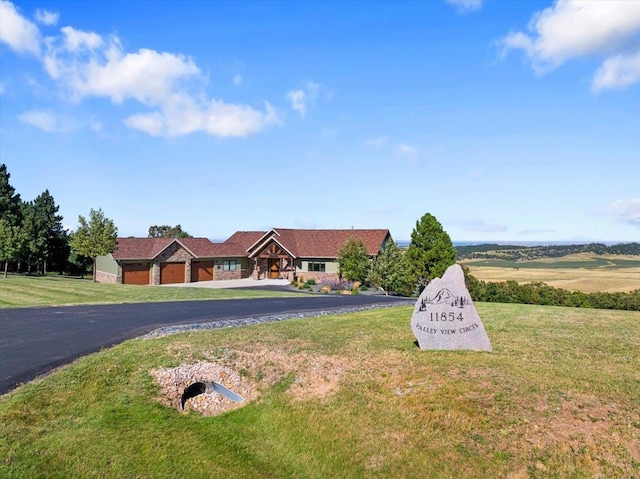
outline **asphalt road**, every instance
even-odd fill
[[[0,396],[21,384],[79,357],[142,335],[164,326],[217,321],[312,311],[327,311],[336,309],[397,302],[398,298],[366,295],[350,296],[333,295],[321,296],[311,296],[301,295],[300,297],[232,300],[198,301],[55,307],[0,309]]]

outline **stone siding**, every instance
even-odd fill
[[[117,283],[119,278],[115,275],[101,271],[96,271],[96,281],[102,283]]]
[[[339,281],[339,277],[337,273],[315,272],[298,272],[297,275],[298,281],[301,277],[306,281],[310,279],[314,279],[318,284],[323,283],[331,282],[335,282]]]
[[[241,279],[242,270],[239,269],[235,270],[215,270],[214,280],[230,280]]]
[[[160,285],[160,264],[167,262],[185,262],[185,277],[184,282],[191,282],[191,265],[192,255],[178,244],[177,243],[173,243],[154,260],[151,270],[151,283],[154,285]]]

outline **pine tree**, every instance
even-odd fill
[[[25,242],[25,235],[22,229],[22,202],[19,194],[15,194],[15,188],[9,183],[10,175],[5,164],[0,164],[0,221],[1,225],[0,232],[0,261],[4,261],[4,275],[6,278],[9,261],[18,261]]]
[[[26,248],[26,252],[28,256],[29,266],[34,263],[43,265],[42,271],[46,274],[46,265],[47,261],[62,237],[64,233],[62,225],[62,216],[56,214],[59,209],[49,191],[47,189],[33,201],[25,204],[24,213],[24,227],[27,237]]]
[[[93,262],[93,281],[96,282],[96,256],[105,255],[111,253],[115,249],[117,234],[117,228],[112,220],[105,217],[102,209],[95,210],[91,208],[88,222],[83,216],[79,216],[78,220],[80,224],[79,228],[70,236],[69,244],[72,251],[81,256],[92,258]]]
[[[21,223],[21,200],[20,195],[15,193],[15,188],[9,183],[10,175],[5,164],[0,164],[0,219],[5,219],[11,226],[19,226]]]
[[[441,225],[433,215],[426,213],[417,223],[411,235],[411,242],[406,253],[410,276],[419,293],[429,281],[437,277],[441,277],[447,268],[455,263],[456,252],[449,236],[443,229]]]

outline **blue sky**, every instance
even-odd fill
[[[192,235],[224,239],[237,230],[264,230],[273,227],[314,228],[389,228],[395,240],[408,240],[417,220],[427,211],[437,217],[454,241],[640,241],[640,1],[521,1],[305,2],[192,2],[0,1],[0,162],[7,164],[13,186],[28,201],[49,188],[68,227],[76,228],[78,216],[100,207],[116,223],[121,236],[145,236],[151,224],[179,224]]]

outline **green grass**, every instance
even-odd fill
[[[145,302],[185,300],[216,299],[249,298],[283,296],[295,295],[296,293],[265,291],[241,289],[218,289],[171,287],[158,287],[114,284],[94,283],[89,279],[82,279],[59,276],[34,276],[10,275],[6,278],[0,277],[0,308],[30,306],[43,306],[85,304]]]
[[[82,359],[0,398],[0,478],[172,477],[303,478],[419,478],[554,477],[561,478],[636,477],[640,475],[640,313],[519,305],[477,304],[495,351],[491,353],[418,350],[408,324],[412,308],[397,308],[196,333],[186,333],[153,340],[133,340]],[[239,409],[214,417],[184,414],[158,403],[158,389],[148,373],[151,369],[195,362],[206,358],[240,369],[255,382],[260,398]],[[335,389],[323,394],[311,387],[316,382],[330,381],[332,373],[340,373]],[[257,363],[248,363],[243,359],[252,354]]]

